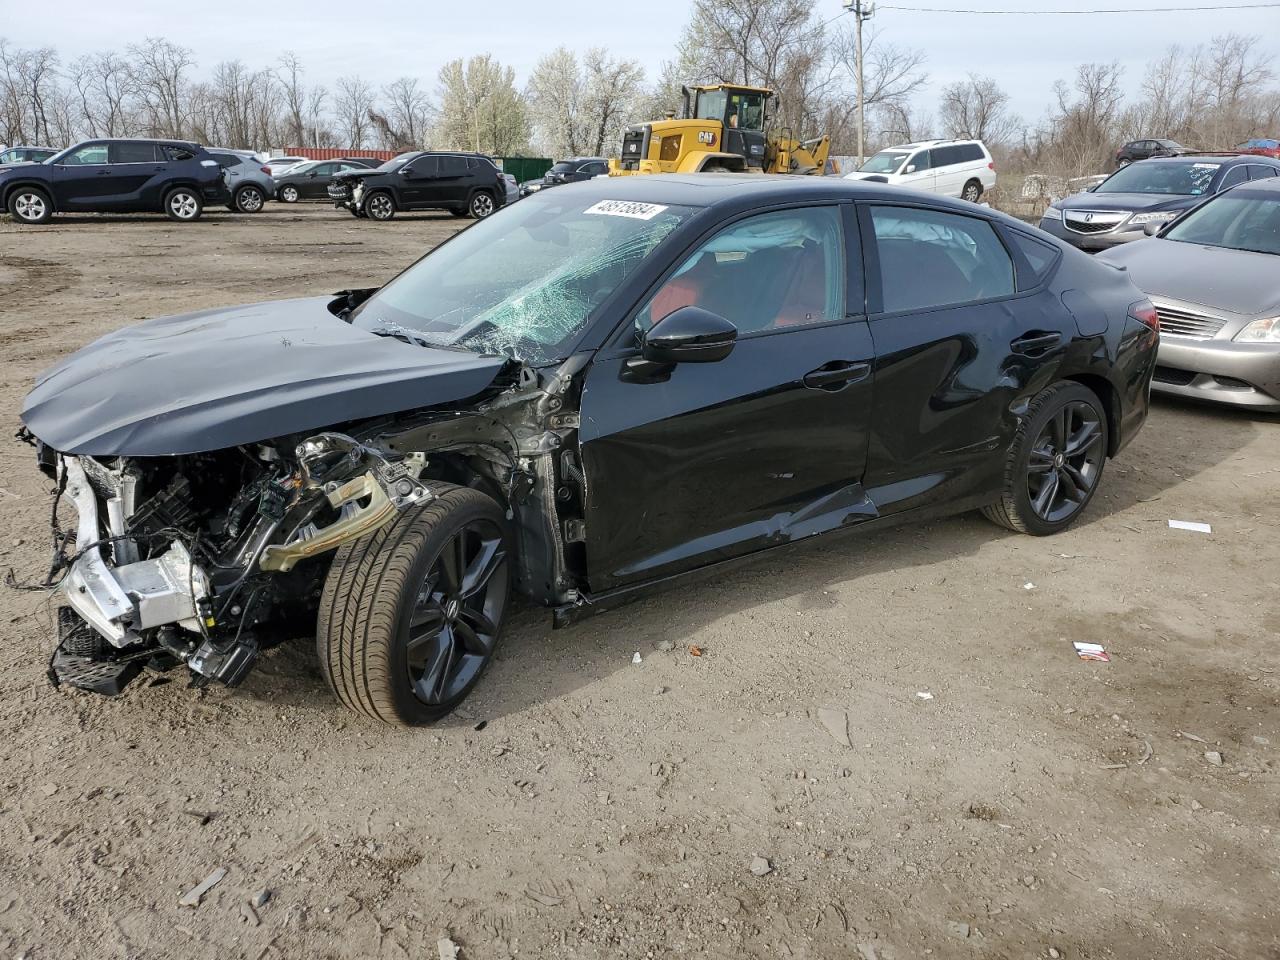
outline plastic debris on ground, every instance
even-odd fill
[[[643,663],[643,659],[639,651],[637,651],[633,654],[632,663],[638,665]]]
[[[934,699],[934,695],[930,692],[926,691],[917,691],[916,695],[918,699],[925,700],[930,700]]]
[[[1037,586],[1032,582],[1029,581],[1023,584],[1023,589],[1029,591],[1034,590]]]
[[[1174,529],[1209,534],[1212,532],[1211,525],[1207,523],[1169,519],[1168,523],[1169,529]]]
[[[1082,642],[1073,642],[1073,646],[1080,659],[1087,660],[1105,662],[1110,662],[1110,657],[1107,651],[1101,644]]]

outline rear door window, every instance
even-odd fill
[[[1240,165],[1229,168],[1223,175],[1217,190],[1221,191],[1243,182],[1249,179],[1249,173],[1246,165]]]
[[[158,149],[156,144],[141,142],[131,142],[125,141],[112,143],[110,147],[110,162],[118,164],[141,163],[154,163],[160,160]]]
[[[177,162],[190,160],[194,159],[195,155],[191,150],[182,147],[171,145],[161,145],[161,154],[170,161]]]
[[[230,169],[238,166],[241,159],[233,155],[225,154],[210,154],[222,169]]]
[[[1013,260],[988,220],[926,209],[871,204],[868,209],[878,254],[883,312],[918,311],[1013,295],[1016,286]]]
[[[439,170],[439,176],[446,177],[465,176],[467,173],[467,158],[455,156],[443,156],[438,158]]]
[[[1269,178],[1277,176],[1280,171],[1268,166],[1260,165],[1249,165],[1248,168],[1252,180],[1257,180]]]

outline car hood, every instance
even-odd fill
[[[350,421],[466,399],[488,388],[507,360],[459,351],[419,347],[353,327],[328,311],[329,298],[308,298],[210,310],[151,321],[115,332],[76,352],[41,375],[24,402],[21,419],[38,438],[61,452],[102,456],[162,456],[212,451]]]
[[[1153,211],[1186,209],[1206,198],[1202,195],[1182,195],[1127,193],[1096,193],[1082,192],[1065,198],[1053,204],[1061,209],[1103,211]]]
[[[1133,282],[1149,296],[1163,297],[1202,305],[1246,317],[1280,314],[1280,256],[1153,238],[1148,238],[1106,250],[1098,254],[1098,258],[1126,267]]]

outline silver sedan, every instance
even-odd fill
[[[1269,412],[1280,412],[1280,177],[1245,184],[1215,196],[1145,240],[1104,251],[1099,258],[1127,269],[1132,280],[1150,297],[1159,315],[1161,339],[1152,389],[1166,393]]]

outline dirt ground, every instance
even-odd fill
[[[0,589],[0,956],[7,958],[428,958],[448,936],[467,960],[487,958],[1238,958],[1280,958],[1280,682],[1277,572],[1280,568],[1280,419],[1161,402],[1124,457],[1108,465],[1102,491],[1079,526],[1052,540],[1009,535],[974,515],[809,546],[553,634],[545,612],[518,609],[495,665],[462,712],[437,728],[410,732],[379,727],[341,709],[324,687],[308,638],[272,650],[241,689],[190,690],[175,672],[108,700],[47,684],[52,628],[44,595]],[[377,284],[461,225],[449,216],[408,216],[378,225],[324,207],[271,207],[261,216],[211,215],[191,226],[150,218],[60,218],[40,229],[0,221],[0,355],[6,372],[0,404],[11,426],[36,372],[101,334],[147,316]],[[6,439],[0,447],[1,567],[35,579],[47,565],[47,489],[28,446]],[[228,872],[195,909],[177,901],[218,867]],[[1069,641],[1103,642],[1114,662],[1080,662]],[[1211,535],[1169,530],[1168,518],[1210,522]],[[249,899],[264,889],[271,900],[252,912]]]

